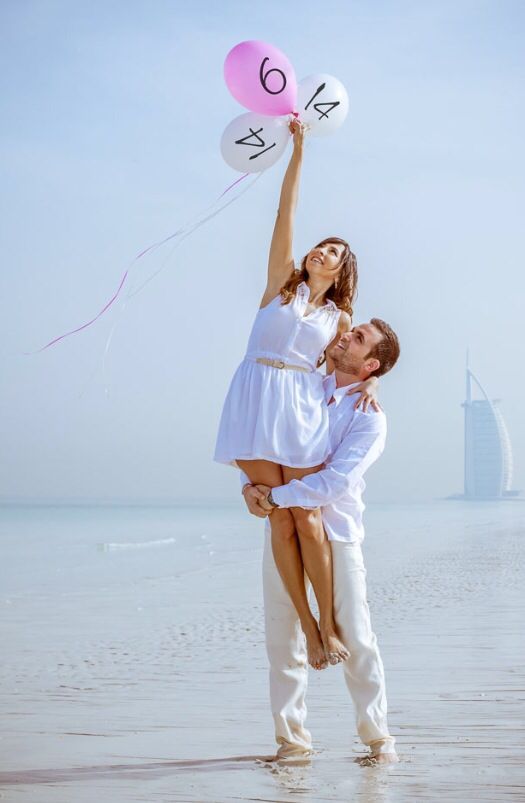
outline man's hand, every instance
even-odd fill
[[[259,502],[260,506],[269,514],[275,509],[268,501],[268,496],[272,487],[261,484],[257,484],[256,487],[259,492],[264,496]]]
[[[268,494],[270,489],[265,486],[245,485],[243,489],[243,496],[246,504],[250,512],[254,515],[260,517],[266,517],[273,509],[266,500]]]

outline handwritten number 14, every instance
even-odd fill
[[[314,109],[320,114],[318,119],[322,119],[323,117],[328,118],[329,113],[340,104],[340,100],[335,102],[321,102],[313,104]],[[326,85],[325,83],[322,83],[317,89],[313,96],[308,102],[304,108],[305,112],[310,105],[321,92],[325,89]],[[325,111],[320,107],[330,107]]]
[[[247,145],[258,148],[264,148],[266,143],[259,135],[263,129],[262,127],[256,131],[249,127],[250,134],[245,137],[235,141],[235,144],[242,145]],[[276,141],[273,144],[257,153],[253,154],[248,158],[251,160],[257,158],[264,153],[268,151],[276,145]],[[248,142],[252,137],[256,137],[256,141]]]

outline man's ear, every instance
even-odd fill
[[[364,365],[364,368],[367,372],[370,375],[379,369],[380,365],[380,361],[376,358],[373,358],[366,361]]]

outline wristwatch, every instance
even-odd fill
[[[271,506],[276,508],[280,506],[274,501],[272,494],[272,492],[270,489],[269,495],[268,493],[267,500],[268,502]]]

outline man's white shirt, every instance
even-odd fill
[[[327,404],[333,395],[334,401],[328,405],[330,453],[323,469],[300,480],[293,480],[287,484],[272,489],[272,498],[281,507],[300,507],[310,509],[321,507],[324,526],[329,540],[351,542],[362,541],[364,534],[362,515],[365,508],[361,497],[365,487],[363,476],[368,467],[380,456],[384,448],[386,437],[386,418],[383,412],[355,410],[356,395],[347,395],[353,385],[336,388],[335,372],[323,379]],[[244,474],[243,481],[250,481]]]

